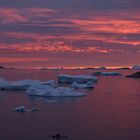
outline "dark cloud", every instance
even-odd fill
[[[11,0],[1,0],[0,2],[0,6],[3,7],[14,7],[19,8],[36,7],[46,7],[62,9],[62,8],[67,9],[65,8],[80,9],[94,9],[92,8],[99,9],[120,9],[125,8],[129,9],[134,8],[139,8],[140,4],[139,0],[106,0],[70,0],[72,1],[62,0],[57,1],[51,0],[23,0],[25,1],[14,0],[12,3]]]

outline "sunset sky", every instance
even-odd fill
[[[96,66],[130,66],[136,64],[140,64],[140,0],[0,0],[0,65],[11,67],[24,68],[56,67],[89,67]]]

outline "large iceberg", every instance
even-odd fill
[[[14,82],[7,81],[3,79],[0,79],[0,89],[3,90],[25,90],[29,87],[35,85],[42,85],[40,84],[44,85],[48,85],[53,87],[57,87],[57,83],[56,82],[52,80],[44,82],[43,82],[39,80],[33,80],[27,79]]]
[[[81,88],[94,88],[94,83],[93,82],[81,83],[73,82],[70,87],[74,88],[78,88],[76,89]]]
[[[72,97],[83,96],[87,95],[84,93],[75,91],[74,89],[66,87],[62,87],[54,88],[48,85],[38,85],[34,86],[35,85],[31,86],[26,90],[26,93],[28,93],[28,95],[35,96],[39,96],[54,97],[60,97],[58,96],[67,97]]]
[[[95,76],[91,76],[79,75],[74,75],[76,76],[72,75],[60,74],[58,77],[58,82],[61,83],[71,83],[75,82],[82,83],[93,82],[93,83],[97,82],[97,78]]]
[[[6,87],[11,85],[11,82],[5,80],[1,78],[0,79],[0,88]]]
[[[99,71],[95,72],[91,75],[94,76],[120,76],[122,75],[118,72],[102,72]]]

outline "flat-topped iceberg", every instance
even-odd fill
[[[3,79],[0,79],[0,89],[3,90],[27,90],[28,87],[35,85],[48,85],[53,87],[57,87],[57,83],[56,82],[52,80],[44,82],[39,80],[33,80],[27,79],[13,82],[11,81],[7,81]]]
[[[82,83],[92,82],[95,83],[97,82],[97,78],[95,76],[91,76],[79,75],[72,75],[60,74],[58,77],[58,82],[61,83],[71,83],[75,82]]]
[[[11,82],[11,86],[10,87],[12,88],[9,88],[11,89],[7,88],[8,89],[10,90],[10,89],[13,90],[26,90],[29,86],[36,85],[44,83],[43,82],[39,80],[34,80],[26,79],[24,80],[17,81],[15,82]]]
[[[102,72],[99,71],[95,72],[91,75],[94,76],[120,76],[122,75],[118,72]]]
[[[51,80],[41,83],[43,85],[48,85],[55,88],[59,86],[58,85],[56,81],[54,80]]]
[[[54,88],[48,85],[38,85],[34,86],[35,85],[31,86],[26,90],[26,93],[28,93],[28,95],[35,96],[39,96],[54,97],[60,97],[58,96],[65,97],[72,97],[85,96],[86,94],[81,92],[77,92],[77,91],[71,88],[66,87],[62,87]]]
[[[81,88],[94,88],[94,83],[93,82],[81,83],[73,82],[70,87],[73,88],[78,88],[76,89]]]
[[[11,84],[12,83],[1,78],[0,79],[0,88],[7,87],[5,86],[10,86]]]

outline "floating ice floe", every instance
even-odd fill
[[[58,82],[61,83],[71,83],[75,82],[82,83],[93,82],[93,83],[97,82],[97,78],[94,76],[77,75],[73,76],[75,75],[70,75],[62,74],[58,76]]]
[[[48,85],[55,88],[59,86],[58,85],[56,81],[54,80],[48,80],[50,81],[43,82],[42,85]]]
[[[0,79],[0,88],[6,87],[11,85],[11,82],[5,80],[1,78]]]
[[[122,75],[118,72],[99,72],[101,71],[97,72],[99,71],[95,72],[91,75],[96,76],[120,76]]]
[[[34,80],[26,79],[24,80],[17,81],[15,82],[11,82],[11,89],[16,90],[26,90],[29,86],[36,85],[44,83],[43,82],[39,80]]]
[[[53,87],[57,87],[57,83],[56,82],[52,80],[44,82],[43,82],[39,80],[33,80],[27,79],[14,82],[7,81],[3,79],[0,79],[0,89],[3,90],[25,90],[29,87],[33,85],[41,85],[39,84],[45,85],[49,85]]]
[[[81,83],[73,82],[70,87],[73,88],[78,88],[76,89],[81,88],[94,88],[94,83],[93,82]]]
[[[132,65],[132,70],[140,70],[140,65],[134,65],[133,67]]]
[[[21,106],[14,108],[13,111],[22,112],[33,112],[39,110],[36,108],[26,109],[26,107],[24,106]]]
[[[87,95],[84,93],[75,91],[74,89],[66,87],[62,87],[54,88],[48,85],[37,85],[35,86],[31,86],[25,91],[29,94],[27,95],[36,96],[44,96],[48,97],[46,96],[50,97],[48,96],[53,97],[60,97],[58,96],[67,97],[72,97],[83,96]]]

